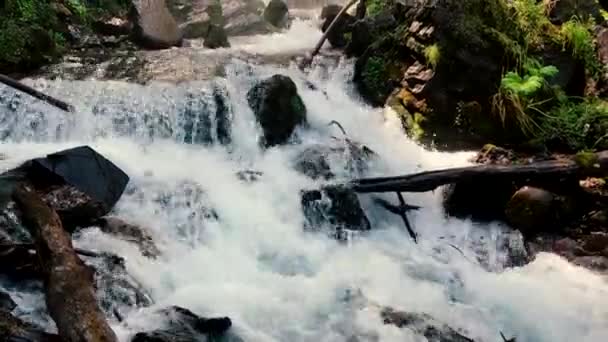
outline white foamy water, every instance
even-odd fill
[[[225,79],[205,83],[136,85],[112,82],[34,82],[41,88],[76,105],[77,113],[67,115],[23,96],[0,105],[2,116],[0,123],[0,152],[8,157],[0,162],[4,170],[28,159],[86,143],[105,155],[131,176],[131,183],[115,209],[116,215],[149,228],[164,254],[158,260],[145,259],[136,247],[89,228],[76,243],[81,247],[114,252],[126,258],[128,270],[156,300],[153,308],[129,311],[124,323],[111,322],[123,342],[136,332],[156,328],[161,323],[149,317],[149,312],[170,305],[180,305],[204,316],[231,316],[234,333],[247,342],[300,341],[346,341],[354,335],[361,341],[425,341],[410,330],[383,324],[378,308],[389,306],[402,311],[428,313],[478,341],[500,341],[499,330],[521,342],[608,341],[608,282],[599,276],[551,254],[542,254],[526,267],[504,270],[499,266],[505,253],[500,246],[500,225],[477,225],[468,221],[446,218],[441,210],[441,193],[406,194],[406,200],[423,208],[409,216],[421,239],[418,246],[411,241],[400,220],[372,204],[371,195],[360,196],[374,229],[344,246],[321,233],[304,232],[299,191],[322,185],[297,173],[289,163],[305,146],[329,143],[339,132],[326,124],[333,119],[340,122],[353,140],[366,144],[380,156],[369,175],[392,175],[466,164],[471,153],[443,153],[426,151],[405,138],[399,121],[361,103],[349,82],[353,64],[344,61],[335,71],[318,68],[306,76],[296,68],[250,67],[235,60]],[[276,73],[292,76],[308,109],[309,128],[300,132],[302,143],[262,151],[256,142],[261,132],[246,101],[246,92],[256,81]],[[211,133],[207,145],[194,143],[192,128],[209,116],[213,122],[217,107],[212,100],[214,86],[227,94],[232,114],[232,143],[223,147]],[[249,183],[237,179],[235,172],[253,169],[264,173],[258,181]],[[35,308],[43,303],[23,299],[20,303]],[[347,300],[354,293],[363,294],[365,301]],[[185,113],[201,112],[193,124]],[[345,181],[348,174],[337,169],[338,181]],[[463,250],[464,256],[447,246],[448,241]],[[318,88],[310,90],[308,81]],[[394,194],[385,198],[395,202]]]

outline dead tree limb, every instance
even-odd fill
[[[47,206],[33,190],[25,186],[20,186],[15,191],[13,196],[23,213],[24,222],[35,238],[36,249],[44,279],[46,296],[46,302],[50,315],[56,323],[60,337],[66,342],[94,341],[99,342],[117,342],[117,337],[108,324],[96,300],[93,285],[93,271],[83,263],[74,250],[70,236],[63,228],[57,213]]]
[[[326,40],[328,36],[332,31],[337,24],[340,19],[349,8],[360,0],[352,0],[344,6],[331,23],[323,34],[321,38],[315,47],[310,54],[303,59],[300,65],[301,69],[311,64],[314,58],[319,52]]]
[[[46,102],[54,106],[67,112],[73,111],[73,107],[69,104],[65,102],[43,93],[31,87],[24,84],[5,75],[0,74],[0,82],[8,86],[21,91],[41,100]]]
[[[608,175],[608,151],[603,151],[586,156],[587,161],[583,162],[578,161],[576,156],[555,160],[543,161],[522,165],[511,165],[507,166],[497,165],[484,165],[423,172],[404,176],[358,179],[351,182],[352,188],[359,193],[386,192],[425,192],[433,190],[440,186],[459,182],[483,179],[485,181],[503,181],[524,182],[528,184],[540,184],[596,176]]]

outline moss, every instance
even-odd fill
[[[562,25],[560,29],[560,36],[564,49],[570,49],[574,57],[584,62],[586,69],[593,75],[598,75],[601,70],[601,65],[597,57],[593,31],[595,26],[595,25],[592,19],[587,22],[582,22],[575,18]]]
[[[434,44],[429,46],[424,49],[424,54],[428,65],[433,66],[431,67],[436,68],[440,60],[441,56],[440,50],[438,44]]]
[[[591,152],[580,152],[575,155],[575,159],[574,159],[577,164],[578,165],[586,169],[596,168],[599,167],[597,155],[595,153]]]

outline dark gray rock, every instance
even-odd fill
[[[222,48],[226,48],[230,47],[230,43],[229,43],[227,34],[222,26],[211,24],[209,27],[208,31],[203,44],[206,47],[212,49]]]
[[[329,33],[327,38],[333,47],[340,48],[344,48],[349,42],[345,35],[351,31],[351,26],[355,23],[355,18],[345,12],[338,20],[330,33]],[[322,11],[322,17],[324,20],[321,31],[326,32],[329,27],[336,17],[342,6],[332,5],[327,5]]]
[[[549,17],[552,23],[557,24],[561,24],[568,21],[573,18],[576,18],[580,20],[585,21],[591,18],[595,19],[598,22],[602,22],[603,19],[600,13],[600,8],[597,1],[593,0],[544,0],[547,8]]]
[[[183,34],[176,21],[166,5],[165,0],[131,0],[133,5],[129,14],[130,19],[133,24],[133,38],[136,43],[145,48],[152,49],[165,49],[174,46],[181,46],[183,39]]]
[[[327,145],[320,144],[307,147],[294,159],[294,168],[303,174],[313,179],[323,179],[328,180],[334,178],[335,174],[332,170],[331,165],[335,165],[341,171],[346,173],[352,177],[362,177],[375,155],[374,152],[365,146],[346,139],[342,140],[337,139],[334,143]]]
[[[348,231],[364,231],[371,230],[371,226],[370,222],[362,208],[357,194],[351,189],[341,186],[329,186],[316,190],[307,190],[302,192],[301,201],[305,218],[305,230],[318,231],[328,227],[333,231],[329,233],[338,239],[344,239],[345,235]]]
[[[289,12],[287,4],[282,0],[271,0],[266,8],[264,12],[264,19],[274,26],[276,27],[283,28],[287,26],[288,22],[288,18]]]
[[[297,125],[306,124],[306,108],[302,100],[297,91],[296,85],[289,77],[282,75],[275,75],[256,84],[247,94],[248,102],[263,130],[264,136],[264,145],[269,147],[286,143],[292,135]]]
[[[227,317],[217,318],[202,318],[187,309],[175,306],[164,309],[159,312],[167,321],[169,328],[162,330],[158,330],[138,333],[133,337],[132,342],[191,342],[203,340],[205,335],[210,336],[222,336],[229,330],[232,325],[231,319]]]

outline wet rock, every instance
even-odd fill
[[[117,318],[119,319],[131,310],[148,306],[152,304],[152,300],[137,281],[127,273],[124,259],[116,255],[109,253],[87,253],[79,252],[81,259],[94,270],[94,277],[96,296],[101,308],[108,317],[119,315]]]
[[[28,161],[19,167],[4,174],[4,177],[15,177],[10,186],[14,186],[20,181],[30,182],[47,204],[58,213],[66,229],[72,231],[78,227],[87,226],[96,219],[106,214],[111,210],[122,194],[129,178],[126,174],[110,161],[88,146],[82,146],[50,154],[44,158],[39,158]]]
[[[135,335],[131,341],[134,342],[188,342],[204,340],[204,335],[220,336],[226,333],[232,325],[231,319],[227,317],[217,318],[202,318],[187,309],[175,306],[162,310],[159,314],[165,318],[170,328],[163,330],[158,330],[147,332],[142,332]]]
[[[10,342],[62,342],[58,335],[46,333],[42,328],[30,323],[21,320],[15,317],[5,310],[0,310],[0,340]]]
[[[600,256],[584,256],[580,257],[575,257],[572,261],[574,264],[585,268],[599,272],[604,273],[608,272],[608,257]]]
[[[507,204],[505,211],[507,221],[516,228],[521,229],[524,234],[536,232],[550,227],[557,222],[559,215],[556,211],[558,210],[556,203],[557,199],[557,195],[548,191],[538,188],[528,186],[524,186],[514,194]]]
[[[327,38],[333,47],[340,48],[344,48],[349,42],[345,35],[351,31],[351,27],[355,21],[354,17],[347,13],[344,13],[336,23],[331,32],[329,33]],[[341,9],[341,6],[333,5],[328,5],[322,9],[322,18],[324,22],[322,26],[322,31],[325,33]]]
[[[203,44],[206,47],[212,49],[223,48],[227,48],[231,46],[228,40],[228,37],[223,27],[216,25],[211,24],[209,28]]]
[[[265,20],[261,14],[251,13],[238,16],[230,21],[225,27],[226,33],[230,36],[245,36],[266,34],[278,32],[278,29]]]
[[[156,257],[160,255],[160,250],[159,250],[150,234],[142,227],[128,223],[121,219],[116,217],[104,217],[95,222],[104,233],[113,235],[137,245],[144,256],[151,257]]]
[[[200,0],[189,4],[190,8],[185,19],[180,26],[184,32],[185,38],[192,39],[205,37],[211,24],[223,26],[228,36],[261,34],[273,32],[278,30],[263,18],[263,14],[265,7],[264,1],[258,0],[225,0],[221,1],[221,7],[216,6],[216,2],[209,0]]]
[[[264,12],[264,19],[274,26],[281,28],[285,28],[288,24],[288,7],[284,0],[271,0],[266,8]]]
[[[603,232],[596,232],[589,235],[585,236],[582,240],[581,248],[586,252],[590,254],[600,254],[603,256],[608,257],[608,234]]]
[[[130,18],[134,25],[133,32],[133,38],[135,42],[145,48],[152,49],[164,49],[181,45],[183,40],[183,35],[174,18],[166,5],[165,0],[131,0],[133,5],[129,14]]]
[[[17,306],[15,302],[12,299],[10,295],[4,292],[0,291],[0,311],[4,311],[9,312],[13,311],[16,307]]]
[[[281,75],[275,75],[256,84],[247,94],[247,100],[263,130],[264,136],[263,142],[265,146],[269,147],[286,143],[292,135],[297,125],[306,124],[306,108],[302,100],[297,91],[296,85],[289,77]]]
[[[484,221],[502,220],[505,216],[504,211],[506,205],[514,193],[518,188],[509,182],[486,181],[482,179],[478,179],[474,181],[462,181],[445,187],[443,191],[443,203],[445,211],[447,215],[461,218],[471,218],[475,220]]]
[[[99,34],[103,35],[112,36],[119,36],[126,35],[130,34],[132,29],[132,25],[129,21],[119,18],[114,17],[106,20],[96,20],[91,23],[93,30]]]
[[[251,170],[242,170],[244,171],[240,171],[236,174],[238,178],[242,181],[250,183],[259,180],[263,175],[263,173],[259,171]]]
[[[224,145],[230,144],[232,140],[232,121],[233,113],[225,86],[215,84],[211,93],[205,92],[201,93],[195,92],[187,94],[184,108],[180,115],[181,128],[184,133],[183,142],[191,144],[197,144],[212,145],[216,143]]]
[[[344,172],[353,177],[361,177],[367,171],[369,164],[375,156],[374,152],[364,145],[352,142],[348,140],[337,140],[331,145],[314,145],[306,148],[294,159],[293,164],[295,169],[305,175],[313,179],[323,179],[328,180],[334,178],[335,174],[332,170],[330,165],[338,165],[338,172]]]
[[[44,202],[57,212],[62,221],[63,226],[67,231],[72,232],[79,228],[86,227],[108,212],[100,202],[96,201],[83,192],[70,185],[56,185],[38,191]]]
[[[510,165],[515,158],[515,154],[513,151],[506,149],[490,144],[486,144],[476,156],[473,160],[473,162],[481,164],[502,165]]]
[[[604,21],[600,13],[597,1],[593,0],[543,0],[547,10],[551,22],[555,24],[561,24],[575,17],[582,21],[585,21],[592,18],[599,22]]]
[[[445,324],[436,320],[432,317],[423,313],[412,313],[396,311],[390,308],[386,308],[381,312],[381,316],[385,324],[395,325],[400,328],[408,328],[417,334],[425,337],[428,342],[473,342],[473,340]]]
[[[348,231],[364,231],[371,230],[371,226],[370,222],[362,208],[357,194],[351,189],[341,186],[329,186],[316,190],[307,190],[302,192],[301,201],[305,218],[305,230],[318,231],[328,227],[332,230],[330,232],[336,239],[344,239]]]
[[[517,229],[508,233],[505,240],[505,246],[507,253],[507,259],[504,266],[507,267],[520,267],[526,265],[531,259],[529,254],[526,248],[525,241],[523,235]]]

